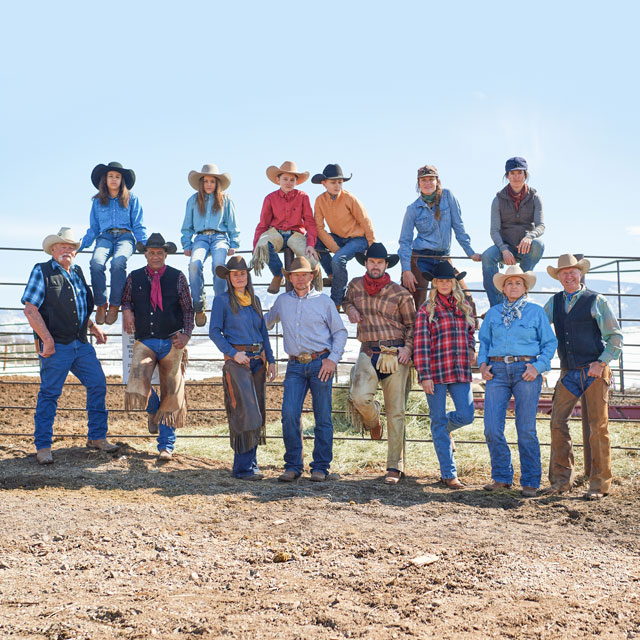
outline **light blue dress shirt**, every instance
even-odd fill
[[[269,330],[278,322],[282,322],[284,341],[284,348],[287,354],[297,356],[302,353],[318,352],[328,348],[330,351],[328,358],[337,364],[343,355],[348,335],[347,331],[333,302],[328,296],[313,289],[305,296],[300,298],[293,290],[282,294],[277,298],[271,309],[265,316],[266,324]]]
[[[197,192],[187,200],[185,216],[181,231],[181,243],[184,250],[191,250],[193,243],[193,236],[205,230],[217,230],[227,234],[229,241],[229,247],[235,249],[239,248],[239,233],[236,222],[235,206],[231,198],[223,193],[223,206],[221,211],[213,212],[214,195],[210,194],[206,196],[204,216],[199,210],[197,200]]]
[[[147,232],[143,222],[143,211],[136,196],[130,192],[129,208],[120,207],[119,198],[110,198],[108,204],[102,206],[98,198],[94,198],[90,214],[90,225],[83,239],[79,251],[90,246],[100,234],[112,228],[127,229],[133,233],[136,242],[147,242]]]

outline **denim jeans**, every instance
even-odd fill
[[[303,470],[303,440],[301,422],[303,404],[308,391],[311,391],[315,423],[314,434],[314,447],[310,467],[312,471],[319,471],[327,474],[332,460],[333,428],[331,412],[332,406],[332,389],[333,377],[324,383],[318,376],[323,361],[327,354],[305,364],[294,361],[288,362],[284,383],[284,391],[282,405],[282,429],[285,448],[284,465],[286,471],[291,470],[299,476]]]
[[[173,452],[176,438],[175,433],[175,429],[161,422],[158,425],[157,448],[159,452],[164,449]],[[171,339],[150,338],[142,341],[144,345],[153,351],[159,360],[167,356],[171,349],[172,343]],[[146,411],[151,415],[156,413],[160,405],[160,399],[156,391],[152,388]]]
[[[503,262],[502,251],[495,245],[491,245],[482,255],[483,285],[489,299],[490,307],[503,302],[503,294],[497,290],[493,283],[493,277],[498,271],[498,265]],[[515,259],[520,265],[523,271],[533,271],[544,253],[544,244],[537,238],[532,240],[529,252],[526,254],[521,254],[513,247],[508,248],[513,254]]]
[[[268,266],[274,278],[278,276],[283,277],[282,269],[283,265],[278,254],[271,243],[268,243],[269,253],[269,257]],[[283,239],[283,249],[287,247],[287,242],[293,233],[293,231],[283,231],[277,230]]]
[[[37,450],[52,447],[53,426],[56,414],[58,399],[70,370],[86,388],[86,407],[88,415],[88,440],[97,440],[106,438],[108,416],[105,404],[106,388],[105,376],[92,345],[76,340],[67,345],[55,343],[55,353],[47,358],[40,357],[40,372],[41,382],[34,419],[35,426],[34,435],[34,442]]]
[[[539,374],[535,380],[529,382],[522,379],[527,363],[519,362],[508,364],[501,362],[491,362],[491,371],[495,377],[487,382],[485,390],[484,425],[484,432],[490,455],[492,470],[492,477],[494,481],[511,484],[513,480],[513,469],[510,450],[504,435],[506,412],[511,396],[515,401],[515,416],[521,471],[520,486],[539,488],[541,476],[541,464],[540,449],[536,427],[536,417],[539,397],[543,379]]]
[[[106,290],[106,264],[108,259],[112,257],[110,266],[111,278],[111,286],[109,298],[109,304],[116,306],[120,306],[126,280],[127,260],[133,254],[135,243],[133,233],[112,233],[107,231],[100,234],[96,240],[96,245],[90,263],[90,269],[94,301],[96,306],[102,306],[107,303]]]
[[[417,266],[420,272],[420,273],[429,272],[433,272],[434,268],[442,261],[435,257],[421,257],[421,254],[427,254],[431,256],[448,256],[450,252],[426,249],[424,250],[413,251],[414,255],[418,255],[417,260]]]
[[[327,276],[333,276],[333,278],[330,297],[336,305],[341,305],[346,292],[348,280],[347,262],[351,260],[357,252],[364,252],[368,247],[368,242],[366,237],[343,238],[331,232],[331,236],[341,249],[332,256],[322,241],[318,239],[315,248],[319,255],[320,261]]]
[[[474,414],[473,396],[470,383],[466,382],[446,384],[434,384],[434,391],[432,395],[426,394],[427,401],[429,406],[432,437],[435,451],[439,461],[441,477],[445,479],[457,478],[457,470],[453,454],[451,441],[449,434],[453,431],[473,422]],[[447,390],[454,403],[455,411],[446,412],[446,402]]]
[[[224,293],[227,289],[226,280],[217,276],[215,270],[216,266],[225,264],[229,245],[228,237],[223,233],[212,235],[198,234],[193,243],[191,257],[189,265],[189,278],[194,311],[200,312],[205,310],[206,296],[204,290],[204,263],[210,254],[212,258],[212,266],[214,289],[214,296]]]

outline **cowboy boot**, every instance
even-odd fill
[[[207,321],[207,317],[205,311],[198,311],[195,315],[195,322],[196,326],[201,327],[205,326]]]
[[[267,287],[267,292],[271,294],[277,294],[279,293],[282,281],[282,276],[274,276],[268,288]]]
[[[115,323],[118,319],[119,305],[109,305],[108,312],[107,312],[105,321],[107,325],[111,325]]]
[[[107,304],[101,305],[96,308],[95,321],[96,324],[100,325],[104,324],[106,318],[107,312]]]

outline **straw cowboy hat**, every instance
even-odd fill
[[[329,180],[342,179],[344,183],[352,178],[352,173],[348,178],[343,175],[342,169],[339,164],[327,164],[322,173],[316,174],[310,179],[313,184],[321,184],[322,181]]]
[[[360,264],[364,266],[368,258],[385,259],[387,263],[388,268],[391,268],[397,264],[399,260],[399,254],[388,254],[387,250],[382,243],[374,242],[368,248],[365,252],[355,252],[355,258]]]
[[[225,265],[218,265],[215,270],[217,276],[221,278],[226,278],[231,271],[251,271],[251,267],[248,267],[243,257],[241,256],[233,255],[228,261]]]
[[[136,178],[134,171],[130,169],[126,169],[118,162],[111,162],[107,165],[101,164],[95,166],[91,174],[91,181],[96,188],[99,188],[99,184],[102,177],[110,171],[115,171],[121,174],[127,189],[131,189],[134,186]]]
[[[553,278],[557,280],[558,278],[558,272],[564,269],[571,268],[578,268],[584,276],[589,271],[590,267],[590,262],[586,259],[577,260],[577,258],[572,254],[564,254],[558,257],[558,267],[547,266],[547,273]]]
[[[176,245],[172,242],[166,242],[160,233],[152,233],[147,239],[146,243],[139,241],[136,245],[136,249],[141,253],[145,253],[148,248],[163,248],[169,254],[176,253],[177,249]]]
[[[194,190],[199,191],[199,181],[202,176],[214,176],[217,180],[221,191],[227,190],[230,185],[231,181],[230,175],[227,173],[222,173],[221,174],[216,164],[205,164],[200,172],[193,170],[188,173],[188,181]]]
[[[51,249],[53,245],[59,243],[75,245],[76,252],[82,243],[75,240],[72,229],[68,227],[62,227],[56,235],[49,235],[43,240],[42,245],[44,252],[52,256]]]
[[[285,161],[280,167],[270,166],[266,169],[266,174],[269,180],[278,185],[277,178],[279,174],[286,173],[294,174],[297,178],[296,183],[298,185],[306,181],[310,175],[308,171],[304,172],[299,171],[295,162],[289,161]]]
[[[498,291],[503,291],[504,284],[507,279],[511,277],[520,277],[524,282],[527,291],[531,290],[535,284],[536,280],[535,274],[531,271],[527,272],[523,272],[520,265],[508,266],[508,268],[504,274],[498,273],[493,276],[493,283]]]

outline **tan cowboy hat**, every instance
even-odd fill
[[[51,251],[52,245],[59,243],[75,245],[76,252],[82,243],[75,240],[72,229],[68,227],[62,227],[56,235],[48,235],[43,241],[42,246],[45,253],[52,255]]]
[[[221,191],[227,190],[230,185],[231,181],[230,175],[227,173],[222,173],[221,174],[216,164],[205,164],[200,172],[195,171],[193,170],[188,173],[188,181],[194,190],[199,191],[199,181],[202,176],[212,176],[216,177],[220,186]]]
[[[527,291],[531,290],[535,284],[536,280],[536,275],[532,272],[523,272],[520,265],[508,266],[508,268],[504,274],[498,273],[493,276],[493,281],[495,288],[502,292],[506,280],[511,277],[520,277],[524,281]]]
[[[577,258],[572,254],[564,254],[558,257],[558,267],[547,266],[547,271],[550,276],[555,279],[558,279],[557,275],[560,270],[570,268],[576,268],[580,270],[584,276],[589,271],[590,267],[590,262],[586,259],[577,260]]]
[[[315,273],[318,267],[317,265],[315,269],[311,267],[311,265],[308,259],[304,257],[296,257],[292,262],[289,270],[282,269],[282,270],[286,277],[287,277],[293,273]]]
[[[218,265],[215,270],[217,277],[226,278],[231,271],[251,271],[252,267],[248,267],[245,260],[242,256],[234,255],[228,261],[225,265]]]
[[[297,185],[301,184],[309,178],[310,172],[303,172],[299,171],[295,162],[290,161],[286,161],[279,167],[273,166],[269,166],[266,171],[266,174],[269,180],[278,185],[277,178],[279,174],[286,173],[290,173],[295,175],[297,179],[296,182]]]

